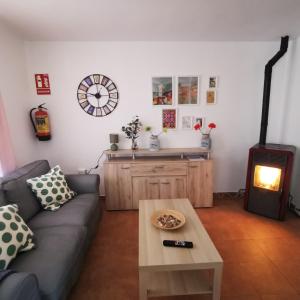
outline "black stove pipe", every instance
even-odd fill
[[[286,53],[288,48],[289,36],[284,36],[286,37],[281,37],[281,42],[280,49],[266,65],[265,68],[264,89],[263,94],[263,99],[262,114],[261,123],[260,138],[259,143],[260,145],[264,145],[266,144],[266,140],[268,121],[269,111],[270,95],[271,85],[272,73],[272,69],[273,67],[280,58]]]

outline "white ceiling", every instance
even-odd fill
[[[280,36],[288,34],[292,37],[300,36],[300,0],[0,0],[0,19],[21,33],[26,40],[39,41],[172,41],[250,41],[278,40]]]

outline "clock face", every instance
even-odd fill
[[[116,86],[112,80],[105,75],[97,74],[93,74],[84,78],[80,83],[78,87],[77,96],[79,104],[84,111],[90,115],[97,117],[103,117],[109,115],[117,106],[119,98],[119,94]]]

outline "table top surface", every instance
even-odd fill
[[[217,264],[221,264],[223,261],[201,222],[193,207],[188,199],[159,199],[155,200],[139,200],[139,269],[158,271],[169,270],[185,270],[207,268],[213,268]],[[179,211],[184,214],[186,221],[183,227],[172,231],[167,231],[156,228],[151,223],[151,216],[154,211],[167,208]],[[179,240],[192,241],[194,246],[192,249],[183,248],[167,247],[163,246],[163,240]]]

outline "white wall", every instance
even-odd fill
[[[279,48],[279,43],[228,43],[200,43],[196,42],[174,43],[112,43],[89,42],[79,43],[27,43],[25,49],[22,38],[4,24],[0,22],[0,92],[3,99],[10,128],[17,164],[21,165],[37,158],[48,158],[52,164],[59,163],[69,172],[93,166],[99,154],[105,149],[109,147],[108,134],[112,132],[120,132],[120,127],[136,114],[140,115],[144,123],[159,129],[161,121],[161,108],[151,106],[151,77],[162,75],[201,75],[201,105],[191,108],[179,107],[179,117],[187,114],[206,117],[207,122],[214,121],[218,127],[212,134],[215,165],[215,191],[235,191],[244,186],[246,165],[248,148],[258,141],[262,94],[264,65]],[[300,38],[290,44],[289,51],[274,67],[273,74],[268,135],[267,141],[290,144],[300,147],[300,140],[298,136],[300,103],[298,102],[300,73]],[[84,113],[77,103],[76,94],[78,83],[87,75],[93,73],[106,74],[117,83],[120,93],[120,102],[118,108],[110,116],[102,118],[94,118]],[[36,142],[28,115],[30,108],[45,101],[50,111],[53,139],[49,142]],[[194,147],[200,145],[200,136],[196,132],[179,130],[161,137],[162,147]],[[50,73],[52,96],[36,96],[33,77],[33,73]],[[214,106],[205,106],[205,92],[209,75],[219,75],[218,104]],[[293,179],[292,192],[300,208],[300,190],[298,182],[300,173],[300,158],[297,152]],[[140,147],[148,147],[148,137],[145,133],[140,140]],[[129,142],[123,138],[120,143],[121,147],[129,147]],[[27,72],[26,69],[24,48],[27,56]]]
[[[219,43],[181,42],[123,42],[27,42],[26,46],[28,73],[32,106],[46,101],[51,118],[53,138],[50,142],[39,142],[37,146],[37,156],[49,159],[52,164],[60,163],[66,171],[77,171],[79,167],[88,168],[93,166],[100,153],[109,147],[108,133],[120,132],[121,126],[128,122],[133,115],[140,115],[143,123],[159,129],[161,122],[161,108],[151,106],[151,77],[163,75],[201,75],[201,104],[196,107],[179,107],[179,117],[186,114],[204,116],[206,120],[217,124],[217,129],[212,133],[213,145],[213,155],[215,162],[215,192],[238,191],[245,183],[248,148],[258,142],[260,123],[264,68],[265,63],[279,50],[279,42],[223,42]],[[101,118],[92,117],[85,113],[77,103],[76,93],[79,82],[86,76],[95,73],[106,74],[117,84],[120,94],[119,106],[111,115]],[[201,145],[199,132],[179,130],[161,137],[161,147],[195,147]],[[272,94],[272,118],[279,119],[281,111],[276,108],[282,106],[282,93],[286,64],[284,58],[274,71]],[[210,107],[205,104],[205,94],[209,75],[219,75],[218,104]],[[48,96],[37,96],[35,91],[33,73],[49,73],[52,94]],[[269,126],[269,137],[277,139],[278,134],[277,121]],[[148,135],[144,134],[140,141],[140,147],[148,147]],[[122,138],[120,147],[129,147],[129,141]]]
[[[291,57],[289,83],[288,88],[286,91],[286,105],[284,109],[284,113],[283,124],[281,134],[283,143],[295,145],[298,148],[295,161],[294,168],[291,193],[294,197],[297,207],[300,208],[300,155],[299,151],[300,145],[300,137],[299,133],[300,123],[300,59],[300,37],[294,41],[290,48]]]
[[[34,159],[34,147],[36,142],[32,135],[28,115],[30,105],[29,98],[29,93],[26,69],[25,57],[24,40],[4,24],[0,22],[0,91],[4,105],[8,121],[14,150],[16,158],[17,165],[22,165]]]

